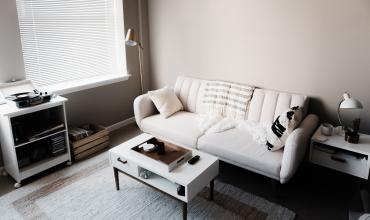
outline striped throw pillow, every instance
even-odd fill
[[[285,111],[276,118],[271,127],[271,129],[268,129],[267,134],[267,141],[266,143],[268,150],[272,151],[276,151],[284,147],[287,139],[288,137],[299,124],[301,122],[302,118],[302,110],[299,106],[295,106]]]
[[[245,119],[247,115],[250,101],[252,97],[255,88],[250,86],[241,84],[221,81],[211,81],[207,82],[203,99],[203,103],[206,105],[208,113],[219,115],[223,117],[227,117],[235,119]]]

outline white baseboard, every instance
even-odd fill
[[[121,128],[130,124],[134,123],[135,121],[135,117],[131,117],[131,118],[126,119],[117,123],[111,125],[107,127],[108,131],[112,132],[113,131]]]

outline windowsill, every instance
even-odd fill
[[[54,94],[61,95],[76,92],[93,88],[111,84],[123,81],[126,81],[130,76],[129,74],[125,75],[121,75],[113,74],[112,75],[108,75],[102,76],[92,77],[88,79],[84,79],[71,81],[47,86],[41,86],[39,90]]]

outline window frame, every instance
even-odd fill
[[[42,91],[44,91],[58,95],[62,95],[71,93],[81,91],[111,84],[120,82],[125,81],[129,79],[131,75],[129,74],[122,75],[122,76],[118,74],[113,74],[109,75],[106,75],[98,76],[87,79],[74,80],[56,84],[44,86],[38,86],[38,88]]]
[[[116,73],[97,75],[99,76],[90,77],[86,79],[76,79],[47,85],[43,85],[37,86],[39,90],[60,95],[81,91],[107,85],[124,81],[128,80],[131,76],[128,72],[127,66],[126,51],[124,40],[124,35],[125,31],[124,24],[124,9],[122,0],[112,0],[114,3],[114,9],[115,13],[114,17],[115,27],[116,31],[115,36],[117,44],[116,54],[115,58],[118,66],[118,72]],[[28,79],[25,74],[26,81]]]

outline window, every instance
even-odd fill
[[[58,88],[72,86],[76,86],[93,83],[110,79],[127,76],[124,40],[123,13],[122,0],[17,0],[17,6],[23,54],[25,65],[26,78],[30,80],[36,85],[40,87]]]

